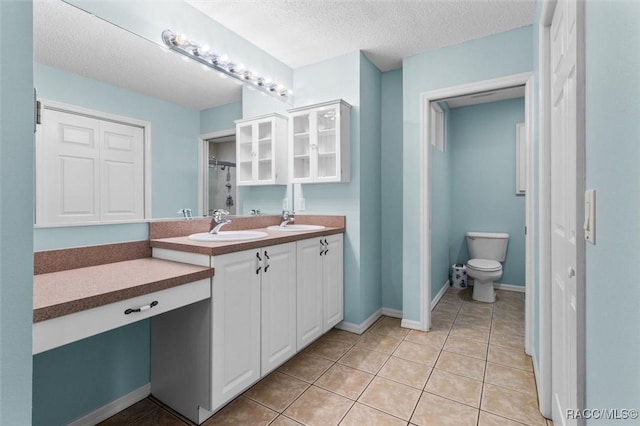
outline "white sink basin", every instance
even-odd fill
[[[216,234],[204,233],[190,234],[188,238],[195,241],[210,242],[218,242],[239,241],[260,239],[268,236],[267,233],[260,231],[220,231]]]
[[[269,226],[267,229],[271,231],[283,231],[287,232],[302,231],[316,231],[325,229],[325,226],[319,225],[295,224],[289,224],[285,226]]]

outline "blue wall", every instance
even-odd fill
[[[238,120],[242,118],[242,101],[231,103],[200,111],[200,134],[204,134],[228,130],[235,129],[235,120]]]
[[[640,1],[618,1],[608,2],[586,1],[586,187],[597,190],[597,204],[596,245],[586,244],[586,408],[606,407],[635,408],[640,407],[640,307],[640,167],[640,102]],[[604,421],[590,421],[589,424],[611,424]]]
[[[31,387],[32,369],[31,362],[32,292],[33,175],[34,171],[33,150],[32,7],[31,2],[0,1],[0,236],[0,425],[29,425],[31,421]]]
[[[403,60],[403,112],[404,118],[403,157],[403,315],[405,319],[416,321],[420,319],[419,247],[420,243],[418,232],[421,212],[419,203],[420,197],[420,118],[420,93],[467,83],[532,71],[533,67],[532,36],[532,26],[514,30],[409,57]]]
[[[402,70],[396,70],[382,73],[381,88],[382,103],[381,110],[381,152],[382,162],[380,171],[381,177],[381,208],[384,213],[381,229],[381,270],[382,306],[386,308],[402,310],[402,237],[402,219],[401,215],[402,205],[402,111]]]
[[[362,288],[361,299],[363,316],[362,321],[369,317],[382,307],[381,254],[381,172],[381,73],[364,54],[360,52],[360,184],[361,238],[360,242],[361,250],[361,278]]]
[[[65,425],[72,421],[109,403],[134,390],[149,383],[150,377],[149,353],[150,349],[150,329],[148,320],[143,320],[125,327],[118,328],[59,348],[38,354],[33,357],[33,425],[52,426]]]
[[[450,263],[464,263],[469,259],[465,235],[466,231],[497,232],[506,232],[510,234],[506,261],[503,265],[503,275],[500,282],[509,284],[525,286],[525,196],[515,194],[515,157],[516,123],[524,123],[524,98],[520,98],[460,108],[450,110],[450,134],[448,147],[452,161],[451,174],[452,214],[453,218],[450,239]]]

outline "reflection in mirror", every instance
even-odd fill
[[[206,140],[208,151],[208,214],[210,217],[215,209],[222,209],[228,211],[232,215],[236,215],[236,156],[235,135],[230,135]]]
[[[198,152],[201,134],[213,131],[213,121],[221,129],[232,129],[238,116],[225,118],[228,122],[220,123],[221,118],[216,117],[216,108],[240,102],[242,84],[192,61],[185,61],[182,56],[160,45],[160,40],[153,42],[123,29],[67,3],[56,0],[34,1],[34,79],[39,98],[92,111],[149,123],[150,155],[150,169],[144,172],[150,183],[147,197],[151,200],[143,218],[175,218],[178,208],[188,208],[198,212],[199,198]],[[222,164],[222,161],[234,162],[229,152],[235,154],[234,141],[224,142],[224,149],[216,143],[206,145],[211,147],[209,154],[220,162],[208,171],[215,173],[212,199],[222,198],[222,208],[236,207],[238,202],[235,186],[234,167]],[[36,209],[46,208],[36,200]],[[208,207],[219,208],[221,203],[216,202]],[[241,114],[242,108],[233,108]]]

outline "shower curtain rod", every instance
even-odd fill
[[[221,166],[236,167],[236,163],[232,162],[224,161],[220,161],[212,159],[209,159],[209,166],[215,166],[219,165]]]

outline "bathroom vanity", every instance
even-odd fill
[[[343,244],[344,218],[333,218],[321,230],[302,232],[273,231],[267,226],[258,230],[269,234],[265,238],[245,242],[227,243],[206,243],[193,241],[184,236],[152,239],[153,257],[213,267],[216,272],[212,282],[211,298],[153,318],[152,329],[151,391],[153,395],[194,422],[201,423],[236,396],[275,369],[343,319]],[[324,222],[314,217],[298,216],[298,223],[307,220]]]

